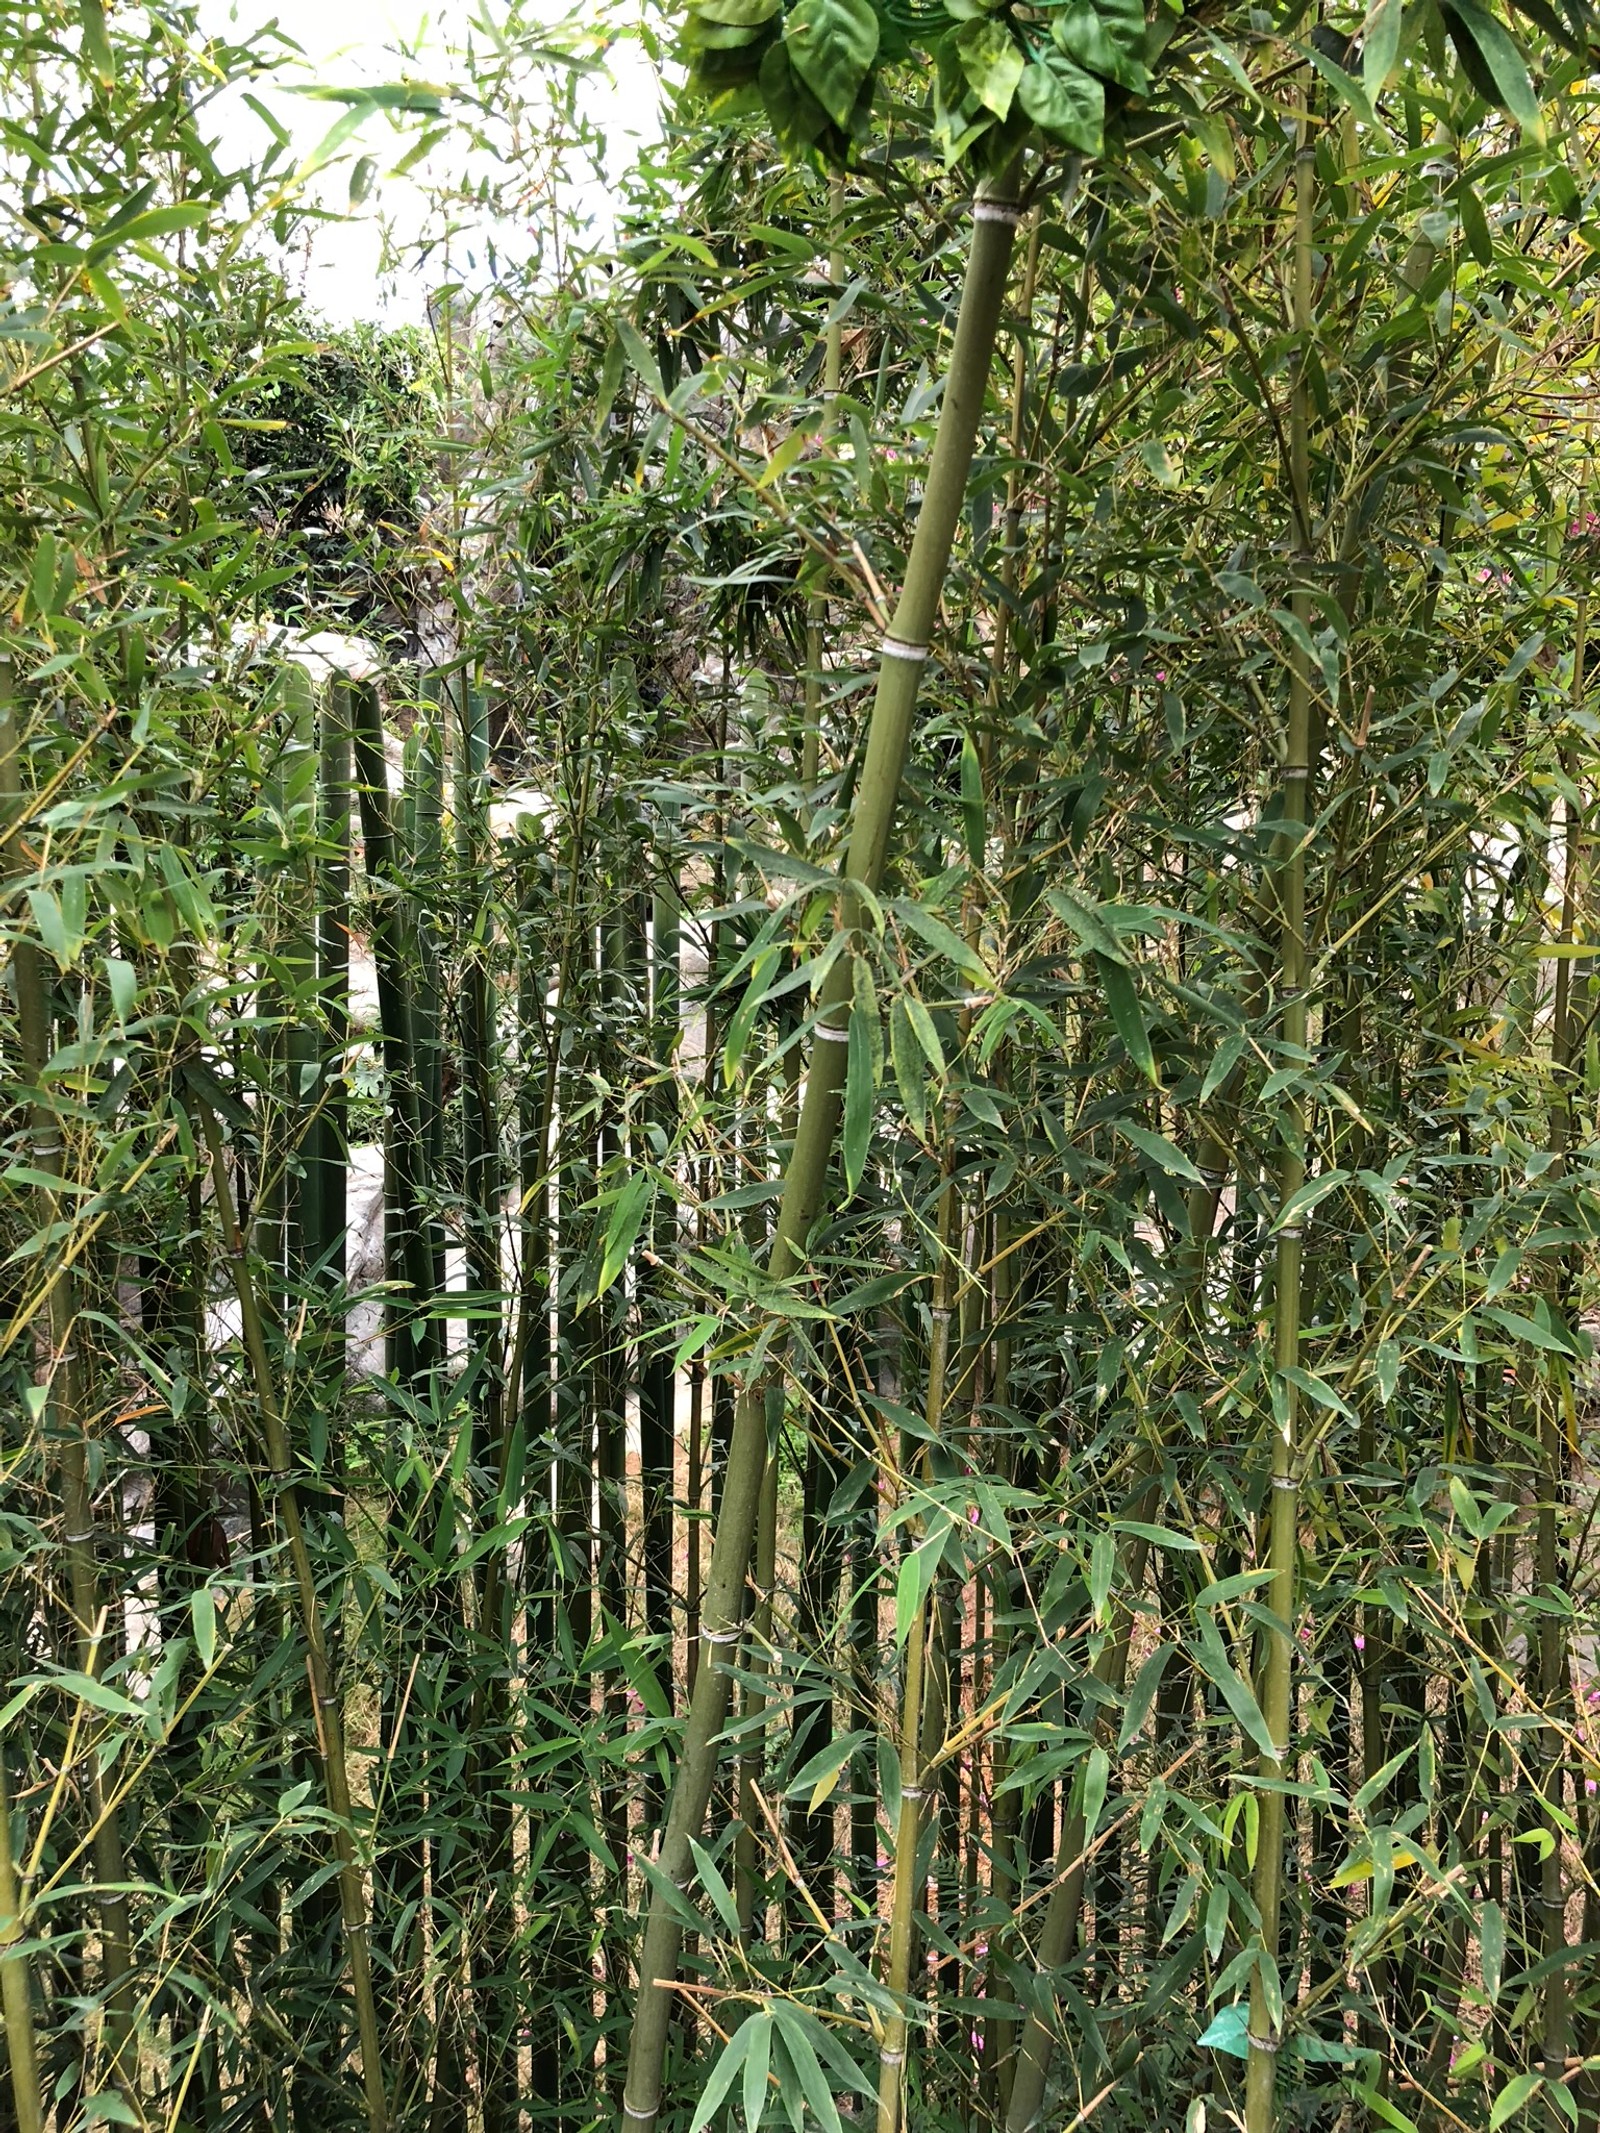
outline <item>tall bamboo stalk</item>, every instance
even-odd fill
[[[388,1269],[390,1279],[403,1278],[410,1291],[394,1345],[400,1376],[410,1383],[424,1378],[440,1357],[438,1322],[429,1315],[436,1288],[424,1198],[425,1150],[419,1095],[420,1076],[412,1008],[413,928],[398,876],[384,753],[381,702],[374,684],[353,683],[350,694],[355,774],[363,832],[366,875],[373,906],[372,932],[388,1104],[386,1147],[386,1236],[395,1238],[396,1263]]]
[[[17,2133],[44,2133],[45,2113],[40,2088],[37,2046],[34,2030],[32,1964],[20,1945],[27,1937],[27,1923],[12,1845],[12,1814],[4,1758],[0,1754],[0,2009],[4,2016],[6,2044]]]
[[[90,1447],[83,1361],[79,1346],[81,1309],[75,1259],[62,1252],[50,1282],[48,1300],[50,1433],[58,1448],[59,1488],[74,1656],[79,1673],[98,1681],[105,1659],[112,1609],[102,1590],[89,1473]],[[132,1934],[119,1810],[98,1755],[90,1751],[85,1762],[85,1785],[106,2001],[105,2027],[110,2085],[130,2091],[136,2079],[136,2003]],[[47,977],[42,958],[32,940],[22,935],[13,944],[11,966],[19,1047],[26,1084],[37,1225],[46,1235],[70,1227],[72,1203],[60,1197],[65,1177],[62,1127],[45,1087],[52,1045]],[[0,660],[0,818],[9,829],[23,814],[25,801],[10,663]]]
[[[885,644],[841,883],[838,925],[848,939],[864,917],[856,885],[872,891],[881,879],[916,702],[979,426],[1013,247],[1020,171],[1015,167],[975,200],[973,240],[928,478],[902,591]],[[736,1644],[767,1453],[765,1403],[760,1385],[746,1385],[739,1398],[702,1612],[702,1641],[708,1647],[689,1710],[670,1805],[657,1847],[657,1866],[670,1884],[685,1885],[691,1870],[690,1840],[700,1834],[716,1771],[716,1740],[726,1716],[729,1676],[716,1657]],[[769,1267],[773,1279],[786,1280],[799,1265],[822,1198],[841,1107],[851,975],[848,955],[839,955],[825,984],[802,1110],[786,1173]],[[672,1906],[658,1895],[651,1902],[641,1943],[639,1983],[631,2032],[624,2109],[630,2124],[652,2128],[660,2110],[664,2052],[682,1930]]]
[[[294,1453],[280,1405],[265,1338],[264,1322],[234,1204],[224,1144],[215,1115],[203,1102],[196,1107],[209,1156],[214,1200],[223,1229],[224,1247],[239,1308],[242,1334],[263,1429],[269,1483],[288,1548],[314,1706],[318,1753],[330,1813],[342,1918],[361,2048],[364,2098],[369,2133],[385,2133],[388,2123],[380,2034],[371,1976],[365,1894],[361,1868],[355,1851],[341,1704],[329,1661],[315,1576],[304,1534],[295,1481]]]
[[[927,1710],[930,1667],[928,1620],[933,1594],[917,1607],[906,1635],[898,1742],[900,1800],[895,1832],[889,1939],[884,1981],[893,2005],[883,2018],[879,2049],[877,2133],[899,2133],[903,2110],[911,1971],[916,1937],[915,1917],[922,1832],[925,1764],[931,1759]],[[923,1418],[928,1441],[938,1440],[945,1426],[952,1323],[957,1285],[956,1247],[960,1205],[954,1175],[954,1116],[946,1144],[937,1228],[937,1255],[932,1290]],[[913,1544],[921,1535],[921,1520],[913,1520],[906,1539]],[[926,1440],[917,1470],[926,1476]]]
[[[834,301],[824,339],[822,412],[818,435],[819,445],[825,442],[834,426],[842,376],[843,320],[837,313],[846,267],[841,228],[844,203],[844,179],[841,173],[830,182],[828,210],[832,234],[827,279]],[[826,593],[818,591],[808,597],[806,612],[806,660],[801,775],[801,784],[808,795],[814,791],[820,772],[820,760],[825,644],[828,605]]]
[[[1259,1956],[1250,1977],[1245,2112],[1246,2133],[1272,2133],[1277,2062],[1283,2031],[1283,2005],[1278,1963],[1287,1830],[1285,1780],[1292,1774],[1290,1760],[1299,1498],[1297,1426],[1301,1312],[1302,1227],[1289,1206],[1305,1177],[1309,1106],[1298,1085],[1286,1090],[1279,1122],[1278,1198],[1272,1307],[1276,1375],[1267,1537],[1267,1601],[1275,1620],[1263,1633],[1265,1647],[1257,1697],[1275,1752],[1260,1756],[1259,1831],[1253,1889],[1259,1920]],[[1297,576],[1290,604],[1301,625],[1291,652],[1276,879],[1280,915],[1279,964],[1280,1025],[1285,1058],[1302,1060],[1309,1030],[1305,848],[1311,775],[1312,677],[1308,650],[1312,605],[1305,577],[1311,562],[1309,434],[1316,159],[1310,124],[1309,72],[1302,81],[1294,175],[1291,322],[1299,350],[1290,406],[1290,470],[1297,527]]]

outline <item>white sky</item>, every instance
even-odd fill
[[[201,24],[214,34],[248,34],[271,20],[306,53],[306,64],[286,65],[278,83],[254,92],[292,136],[297,154],[311,155],[340,114],[340,105],[291,93],[292,81],[338,86],[412,78],[443,80],[445,44],[463,40],[470,14],[498,9],[497,0],[479,0],[475,8],[450,0],[430,9],[418,0],[234,0],[203,0]],[[380,114],[341,153],[339,163],[311,183],[311,196],[333,210],[348,208],[350,170],[364,151],[377,157],[379,177],[361,209],[298,238],[286,261],[291,280],[330,322],[422,320],[429,289],[445,278],[440,266],[381,284],[378,216],[386,216],[401,239],[420,237],[427,226],[427,203],[417,178],[428,176],[428,166],[397,180],[387,174],[413,136],[398,135]],[[606,74],[583,84],[584,109],[605,129],[607,171],[624,172],[640,141],[657,135],[657,81],[637,42],[622,38],[612,48]],[[230,150],[242,156],[262,154],[271,136],[238,90],[229,92],[210,106],[211,122]],[[593,220],[602,237],[608,221],[609,187],[603,182],[570,185],[561,203],[568,212]],[[461,166],[444,148],[432,160],[434,174],[443,177]],[[541,12],[551,24],[563,19],[563,0],[546,0]],[[518,232],[502,228],[494,234],[502,251],[515,249]],[[421,50],[409,65],[397,55],[401,43]]]

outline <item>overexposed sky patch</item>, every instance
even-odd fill
[[[437,230],[427,187],[454,182],[464,171],[463,144],[449,140],[407,175],[390,174],[416,132],[402,134],[380,113],[341,151],[339,163],[310,180],[309,196],[338,218],[301,230],[281,255],[292,284],[334,325],[370,320],[420,322],[430,291],[447,279],[443,256],[387,274],[382,271],[384,219],[403,252]],[[306,56],[286,63],[280,79],[252,90],[291,136],[297,156],[311,157],[341,113],[337,104],[293,93],[296,83],[340,87],[418,79],[449,86],[449,51],[466,44],[474,17],[497,13],[496,0],[448,0],[433,9],[387,0],[202,0],[201,25],[212,34],[247,34],[273,20]],[[562,216],[606,242],[616,188],[641,143],[657,137],[657,77],[636,39],[623,35],[612,42],[603,71],[580,85],[583,113],[605,136],[600,173],[574,172],[559,189]],[[210,105],[210,120],[231,156],[260,157],[271,141],[268,129],[237,86]],[[515,223],[481,224],[454,239],[449,272],[461,279],[483,279],[487,238],[506,256],[532,250],[532,240]],[[363,154],[375,157],[377,175],[360,206],[350,207],[350,173]],[[554,25],[564,18],[560,0],[548,0],[544,18]],[[591,28],[600,16],[586,11],[578,19]],[[473,175],[486,175],[481,155]]]

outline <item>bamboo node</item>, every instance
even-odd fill
[[[923,1788],[919,1785],[903,1785],[901,1789],[901,1796],[902,1800],[920,1801],[923,1797]]]
[[[820,1021],[815,1026],[815,1036],[832,1042],[841,1043],[848,1043],[848,1030]]]
[[[737,1642],[742,1632],[738,1627],[716,1631],[702,1625],[700,1633],[702,1640],[715,1646],[719,1646]]]
[[[1275,1474],[1271,1476],[1271,1485],[1274,1489],[1293,1490],[1297,1489],[1298,1483],[1295,1477],[1291,1475]]]
[[[1281,2040],[1276,2037],[1259,2037],[1247,2031],[1247,2043],[1251,2049],[1270,2055],[1276,2055],[1280,2049]]]
[[[64,1542],[70,1546],[85,1545],[94,1541],[95,1537],[93,1528],[85,1531],[75,1533],[69,1532],[64,1535]]]
[[[979,196],[974,202],[972,212],[974,221],[1004,224],[1014,230],[1024,218],[1024,209],[1017,203],[1007,202]]]
[[[1304,1236],[1303,1226],[1297,1225],[1285,1225],[1276,1230],[1276,1236],[1280,1241],[1299,1242]]]
[[[640,2109],[632,2105],[625,2096],[623,2106],[625,2116],[636,2123],[649,2125],[653,2123],[657,2115],[656,2107]]]
[[[881,643],[881,652],[884,657],[899,659],[918,664],[925,662],[929,655],[930,646],[902,639],[887,633]]]
[[[905,2057],[905,2052],[904,2048],[881,2047],[879,2055],[880,2063],[895,2066],[903,2064]]]
[[[1300,782],[1308,780],[1310,775],[1310,765],[1286,765],[1282,771],[1283,782]]]

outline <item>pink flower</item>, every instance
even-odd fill
[[[1355,1649],[1359,1652],[1364,1651],[1365,1647],[1366,1641],[1363,1635],[1357,1634],[1353,1640]]]
[[[1600,1788],[1597,1784],[1597,1780],[1591,1777],[1585,1780],[1585,1790],[1587,1795],[1593,1797]]]

